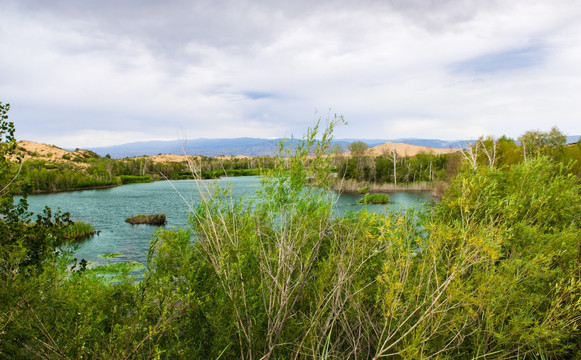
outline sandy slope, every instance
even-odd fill
[[[18,142],[16,151],[11,160],[16,161],[18,156],[21,160],[36,159],[40,159],[55,163],[60,163],[71,162],[71,160],[79,157],[81,158],[93,156],[90,151],[80,149],[73,151],[66,150],[53,145],[50,145],[23,140]],[[81,162],[75,162],[75,166],[87,167],[88,164]]]
[[[398,156],[413,156],[421,152],[439,154],[444,154],[457,152],[460,149],[456,149],[448,148],[449,149],[436,148],[400,143],[387,142],[387,143],[370,148],[369,148],[367,153],[368,155],[377,156],[387,153],[388,154],[392,154],[394,148]]]
[[[175,162],[186,162],[189,160],[199,160],[200,156],[186,155],[164,154],[159,155],[141,157],[138,158],[144,158],[154,163]],[[238,155],[240,156],[220,156],[214,158],[221,159],[230,159],[239,158],[239,159],[246,158],[250,158],[247,156]]]

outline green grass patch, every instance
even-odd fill
[[[126,175],[122,175],[118,178],[120,178],[122,184],[141,183],[148,183],[153,181],[153,178],[149,175],[140,176]]]
[[[359,200],[360,203],[367,204],[389,204],[389,195],[387,194],[377,193],[379,194],[366,194],[363,198]]]
[[[75,222],[67,226],[65,230],[65,238],[70,241],[80,241],[88,239],[96,234],[94,227],[90,224],[78,221],[80,222]]]

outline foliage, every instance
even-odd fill
[[[13,151],[15,149],[16,143],[14,135],[15,129],[13,123],[8,121],[8,116],[7,114],[10,108],[10,104],[3,104],[0,101],[0,214],[4,214],[12,204],[11,188],[13,183],[13,178],[15,175],[9,161],[9,156]]]
[[[559,160],[562,155],[564,146],[566,142],[566,136],[555,127],[553,127],[550,132],[532,131],[528,131],[519,138],[523,151],[524,158],[534,158],[540,156],[546,156],[554,160]]]
[[[63,236],[65,240],[74,241],[81,241],[87,239],[96,234],[94,227],[90,224],[81,221],[73,222],[65,228]]]
[[[361,203],[366,204],[388,204],[389,202],[389,195],[380,193],[372,194],[366,193],[364,197],[358,201]]]
[[[138,176],[130,175],[121,175],[120,178],[122,184],[143,183],[147,183],[153,181],[152,177],[149,175]]]
[[[341,158],[338,166],[338,175],[340,178],[379,183],[403,183],[426,182],[438,179],[452,178],[446,172],[447,160],[453,155],[445,154],[436,155],[431,153],[425,153],[421,152],[414,156],[397,156],[395,157],[391,154],[385,154],[374,157],[367,156],[364,152],[356,156]]]

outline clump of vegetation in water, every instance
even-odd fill
[[[120,178],[122,184],[141,183],[148,183],[153,181],[153,179],[151,175],[138,176],[130,175],[122,175],[118,178]]]
[[[365,204],[389,204],[389,195],[380,193],[376,194],[371,194],[367,193],[364,198],[360,199],[359,202]]]
[[[158,225],[162,225],[166,224],[166,215],[164,214],[159,214],[145,215],[141,214],[133,217],[128,218],[127,217],[125,221],[133,225],[138,224]]]
[[[91,237],[98,233],[91,224],[79,221],[78,222],[74,222],[67,226],[64,231],[65,232],[64,237],[68,240],[77,241],[81,241]]]

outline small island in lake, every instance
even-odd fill
[[[363,198],[359,200],[360,203],[367,204],[389,204],[389,196],[390,195],[381,193],[375,194],[371,194],[367,193]]]
[[[138,224],[158,225],[162,225],[166,224],[166,215],[164,214],[160,214],[144,215],[140,214],[133,217],[128,218],[124,221],[133,225]]]

